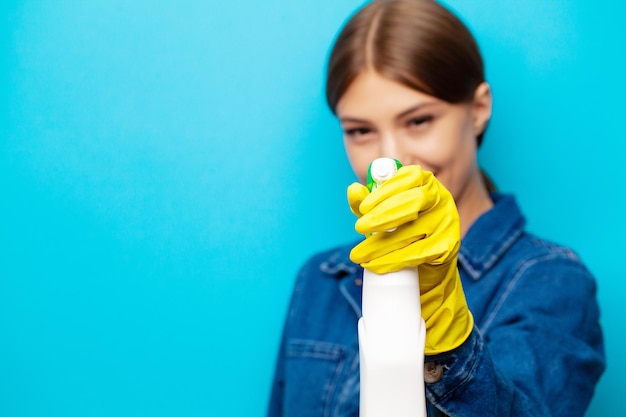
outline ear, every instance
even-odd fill
[[[483,82],[478,85],[475,91],[472,105],[473,111],[473,123],[476,135],[483,133],[491,116],[492,110],[492,98],[490,86],[487,82]]]

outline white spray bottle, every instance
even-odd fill
[[[362,300],[362,316],[358,322],[358,332],[360,355],[360,417],[425,417],[424,364],[425,325],[421,315],[421,308],[417,268],[407,268],[396,272],[380,275],[365,269],[363,275]],[[372,161],[368,174],[368,185],[372,190],[394,175],[401,164],[392,158],[380,158]]]

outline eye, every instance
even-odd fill
[[[435,118],[431,115],[426,115],[424,116],[415,117],[410,119],[409,119],[407,123],[409,127],[419,127],[424,125],[433,120]]]
[[[356,127],[354,128],[348,128],[344,129],[344,135],[351,140],[356,141],[363,141],[370,137],[373,132],[372,129],[365,127]]]

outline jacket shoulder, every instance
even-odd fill
[[[314,273],[319,273],[337,278],[341,278],[347,275],[357,272],[361,267],[350,260],[350,252],[357,242],[352,243],[345,244],[321,251],[314,254],[307,259],[300,270],[300,275]]]

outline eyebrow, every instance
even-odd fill
[[[397,119],[401,119],[414,112],[423,108],[433,106],[438,104],[435,102],[427,102],[425,103],[421,103],[413,106],[405,110],[398,114],[395,118]],[[342,122],[365,123],[369,122],[367,120],[349,116],[347,117],[341,117],[338,119]]]

